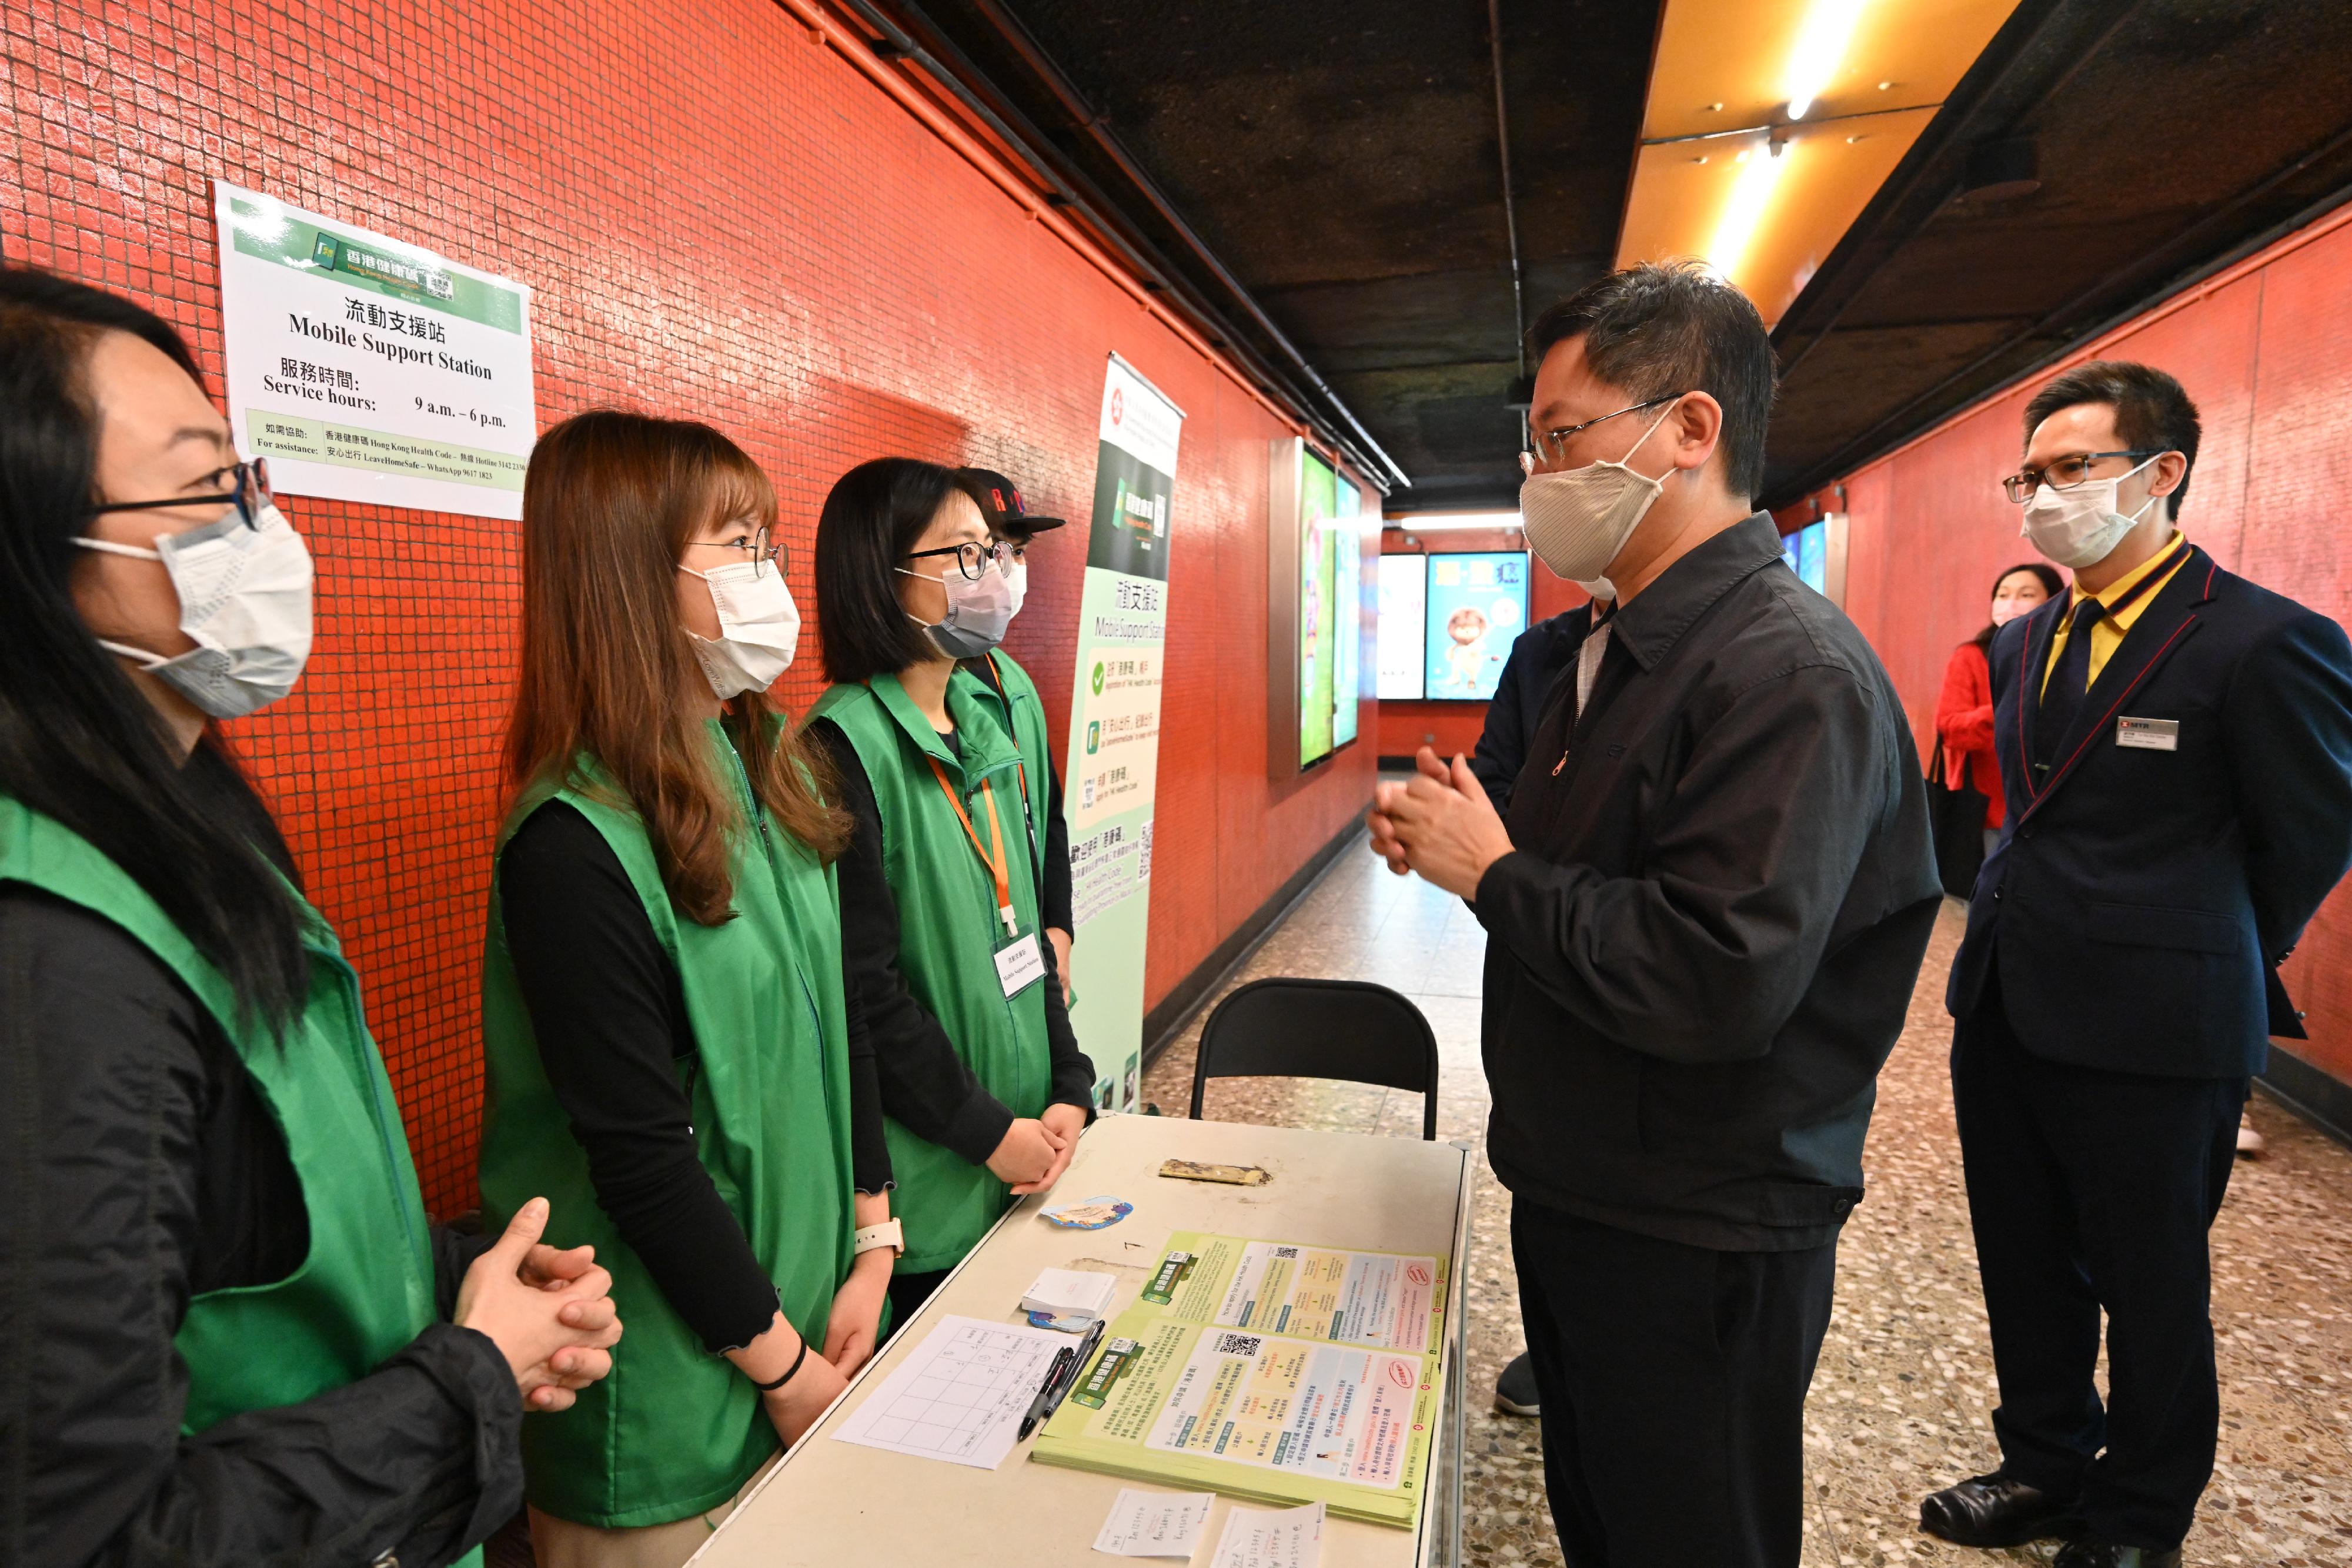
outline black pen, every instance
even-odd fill
[[[1057,1350],[1044,1383],[1021,1423],[1016,1440],[1025,1439],[1044,1418],[1049,1414],[1066,1372],[1074,1371],[1076,1364],[1076,1353],[1066,1345]]]
[[[1050,1419],[1070,1390],[1076,1384],[1084,1367],[1100,1342],[1107,1325],[1107,1319],[1097,1319],[1082,1339],[1076,1352],[1067,1379],[1058,1387],[1050,1390],[1050,1396],[1043,1413],[1043,1418]]]

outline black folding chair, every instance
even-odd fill
[[[1423,1139],[1436,1139],[1438,1049],[1427,1019],[1406,997],[1378,984],[1332,979],[1275,977],[1249,982],[1232,992],[1214,1008],[1200,1037],[1191,1102],[1191,1118],[1201,1120],[1205,1083],[1213,1076],[1298,1076],[1377,1084],[1423,1092]]]

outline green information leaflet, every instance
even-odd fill
[[[1097,1071],[1095,1103],[1103,1109],[1133,1109],[1139,1085],[1146,942],[1164,655],[1174,473],[1184,414],[1114,354],[1108,360],[1099,427],[1098,464],[1082,596],[1065,774],[1065,806],[1071,851],[1076,991],[1070,1023]]]
[[[1176,1232],[1138,1303],[1115,1320],[1098,1358],[1084,1373],[1032,1450],[1036,1461],[1280,1504],[1325,1503],[1335,1514],[1409,1528],[1420,1514],[1437,1412],[1448,1260],[1444,1258],[1354,1251],[1193,1232]]]

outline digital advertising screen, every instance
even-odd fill
[[[1526,624],[1528,598],[1528,554],[1525,552],[1450,552],[1428,556],[1423,695],[1431,700],[1491,700],[1511,645]]]
[[[1825,592],[1828,522],[1824,520],[1812,523],[1783,537],[1783,555],[1788,564],[1805,584],[1819,592]]]
[[[1320,760],[1335,749],[1334,701],[1341,643],[1340,589],[1335,560],[1337,475],[1332,466],[1310,450],[1302,448],[1300,481],[1299,617],[1299,759],[1302,767]]]
[[[1419,700],[1424,695],[1424,659],[1429,556],[1419,553],[1381,555],[1378,561],[1378,595],[1376,619],[1376,695],[1382,700]]]
[[[1364,590],[1361,567],[1361,491],[1350,482],[1335,476],[1335,500],[1330,545],[1338,613],[1335,620],[1337,658],[1334,675],[1332,746],[1335,750],[1354,741],[1358,736],[1364,630]]]

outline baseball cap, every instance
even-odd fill
[[[1018,487],[1003,474],[982,468],[965,467],[953,471],[956,483],[975,502],[991,531],[1027,536],[1063,527],[1065,518],[1030,516]]]

